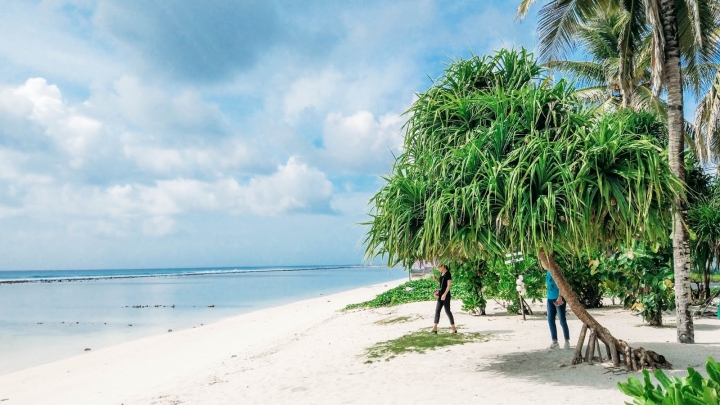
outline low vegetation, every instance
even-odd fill
[[[369,301],[348,305],[345,310],[364,308],[373,308],[394,306],[414,302],[435,300],[433,293],[439,286],[437,282],[431,279],[421,279],[407,282],[397,287],[391,289],[380,294],[375,298]],[[453,281],[451,292],[453,298],[462,299],[467,295],[467,289],[463,283]]]
[[[366,350],[367,363],[383,360],[388,361],[398,355],[409,353],[421,353],[441,347],[460,345],[473,342],[483,342],[488,340],[492,336],[488,334],[472,333],[445,333],[441,330],[439,334],[432,334],[425,330],[421,330],[400,337],[396,339],[377,343]]]
[[[647,370],[643,370],[644,381],[642,382],[635,377],[630,377],[627,383],[618,383],[618,388],[625,394],[634,398],[633,405],[682,405],[686,404],[711,405],[720,405],[720,365],[711,357],[707,359],[706,368],[709,378],[704,377],[692,368],[688,368],[688,376],[681,379],[674,377],[668,377],[659,369],[654,374],[660,384],[653,385],[650,374]]]

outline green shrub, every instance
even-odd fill
[[[532,257],[525,257],[524,261],[514,264],[507,265],[502,261],[496,261],[488,263],[490,267],[484,278],[483,282],[485,286],[484,293],[485,297],[503,301],[500,303],[507,307],[508,313],[515,314],[519,314],[520,310],[518,298],[518,293],[516,289],[516,282],[518,275],[523,275],[523,281],[525,285],[526,292],[525,299],[534,301],[545,297],[546,290],[545,281],[545,271],[541,269],[537,260]]]
[[[630,377],[627,383],[618,383],[618,388],[625,394],[634,398],[633,405],[720,405],[720,366],[711,356],[706,362],[706,369],[710,378],[706,379],[692,368],[688,368],[688,376],[681,379],[674,377],[667,377],[662,370],[657,370],[654,374],[660,385],[654,386],[651,381],[650,374],[647,370],[643,370],[644,384],[635,377]]]
[[[597,266],[593,267],[597,260],[589,261],[583,257],[572,257],[564,255],[558,258],[560,264],[565,271],[565,277],[575,293],[577,298],[585,308],[598,308],[602,307],[602,299],[604,291],[603,284],[606,278],[604,273],[595,271]]]
[[[488,267],[486,260],[466,260],[461,263],[451,263],[454,277],[460,285],[466,287],[462,299],[463,304],[462,309],[472,314],[485,314],[486,302],[483,291],[484,279],[486,275]]]
[[[653,249],[638,241],[634,246],[606,257],[600,257],[599,266],[592,272],[603,272],[605,276],[605,286],[611,289],[610,295],[622,298],[624,307],[632,310],[644,319],[649,325],[658,326],[662,325],[662,312],[674,309],[675,305],[673,284],[674,276],[671,265],[672,251],[670,245]]]
[[[412,302],[427,301],[432,301],[436,299],[433,294],[435,290],[439,288],[439,283],[431,279],[421,279],[407,282],[397,287],[393,288],[378,295],[374,299],[365,302],[348,305],[345,310],[364,308],[373,308],[394,306]],[[463,282],[453,280],[451,287],[451,293],[453,298],[462,299],[467,296],[467,289]],[[408,287],[413,289],[409,291],[404,290]]]

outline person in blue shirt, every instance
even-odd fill
[[[569,331],[566,319],[566,303],[560,293],[559,289],[549,271],[546,270],[547,302],[547,315],[551,334],[552,342],[550,349],[554,349],[559,348],[557,334],[557,330],[555,322],[556,314],[559,319],[561,327],[562,327],[565,340],[564,349],[570,349],[569,336]]]

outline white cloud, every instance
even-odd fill
[[[125,134],[122,138],[124,157],[131,161],[145,172],[168,175],[190,174],[197,170],[206,171],[215,175],[221,175],[227,171],[234,172],[268,172],[275,168],[271,165],[273,158],[261,153],[255,146],[238,139],[223,140],[216,145],[210,145],[203,147],[188,147],[176,148],[164,146],[152,146],[143,142],[137,135]]]
[[[44,78],[30,78],[24,84],[17,87],[0,91],[0,108],[14,115],[25,118],[41,126],[45,134],[51,137],[59,148],[66,151],[71,157],[73,167],[81,166],[83,157],[99,136],[102,128],[101,122],[82,114],[74,107],[67,106],[63,100],[61,92],[56,85],[49,85]]]
[[[218,106],[204,101],[196,91],[184,88],[172,90],[161,87],[156,83],[147,83],[134,76],[126,75],[115,81],[111,89],[107,90],[98,90],[88,102],[101,111],[104,116],[118,120],[119,125],[126,127],[133,127],[143,131],[148,138],[155,137],[168,137],[175,142],[182,140],[184,135],[192,135],[222,132],[225,120]]]
[[[346,172],[373,174],[379,174],[386,173],[393,161],[393,153],[396,155],[402,151],[403,137],[400,129],[403,123],[402,119],[398,114],[389,113],[377,118],[371,113],[367,111],[360,111],[347,117],[339,113],[332,113],[327,116],[324,123],[323,141],[328,160],[332,160],[339,169]]]
[[[132,232],[133,227],[148,236],[161,236],[177,231],[176,216],[183,214],[202,212],[222,212],[235,215],[277,216],[305,212],[329,212],[333,186],[323,172],[291,158],[284,165],[280,165],[274,174],[256,176],[241,184],[233,177],[223,177],[210,181],[181,178],[157,181],[153,185],[135,184],[119,184],[104,188],[94,187],[78,187],[68,184],[58,186],[51,184],[40,184],[27,188],[19,207],[5,207],[0,204],[0,216],[13,216],[22,215],[35,218],[66,218],[70,230],[81,230],[104,236],[125,236]]]
[[[151,218],[144,221],[142,226],[143,234],[150,236],[163,236],[171,233],[176,229],[176,224],[174,219],[166,216],[156,216]]]
[[[184,168],[186,163],[178,150],[153,147],[134,146],[124,145],[124,153],[126,157],[134,161],[141,168],[155,172],[168,173]]]
[[[343,78],[341,74],[334,70],[328,69],[313,77],[302,77],[291,84],[283,100],[286,120],[291,123],[296,121],[302,111],[309,108],[323,111],[336,95]]]
[[[333,188],[332,184],[327,178],[324,173],[299,162],[294,158],[290,158],[285,166],[278,166],[278,171],[270,176],[263,176],[251,179],[247,187],[239,187],[239,200],[244,202],[241,206],[247,207],[254,213],[262,215],[277,215],[283,212],[325,210],[328,206],[328,200],[331,196]]]

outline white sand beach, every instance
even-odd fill
[[[616,383],[633,374],[614,374],[602,365],[571,365],[571,350],[548,350],[549,334],[542,307],[524,322],[520,316],[510,316],[493,301],[489,302],[487,316],[474,316],[461,312],[459,300],[452,303],[460,333],[477,332],[491,335],[490,340],[442,348],[424,353],[404,354],[386,361],[366,363],[365,349],[371,345],[431,326],[434,302],[422,302],[387,308],[339,312],[348,304],[367,300],[402,281],[397,281],[312,299],[241,315],[199,328],[169,333],[82,354],[72,358],[0,376],[0,404],[389,404],[428,403],[536,404],[564,403],[622,404],[629,399],[616,389]],[[665,355],[675,368],[670,374],[684,375],[686,366],[703,368],[707,355],[720,359],[720,321],[713,319],[696,319],[696,345],[675,344],[675,331],[673,327],[655,328],[640,326],[641,319],[616,306],[589,311],[616,336]],[[580,323],[570,314],[571,344],[575,346]],[[410,316],[413,321],[383,325],[375,322],[399,316]],[[447,327],[447,319],[443,313],[440,326]]]

